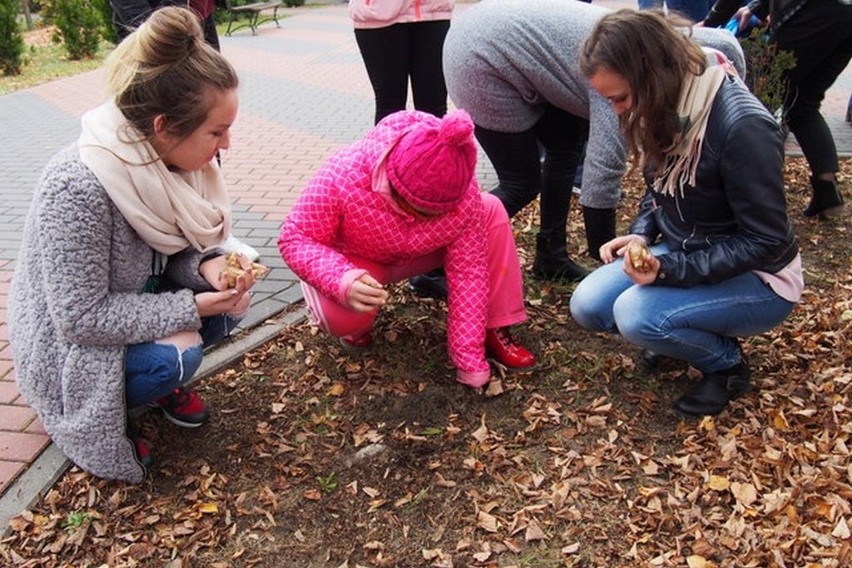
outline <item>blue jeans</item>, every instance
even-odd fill
[[[791,312],[795,304],[780,297],[755,274],[748,272],[717,283],[686,288],[636,285],[622,270],[622,260],[618,259],[595,270],[578,285],[570,300],[571,317],[582,327],[596,331],[618,332],[628,341],[642,348],[687,362],[704,373],[715,373],[740,363],[740,349],[736,338],[760,334],[780,324]],[[652,254],[661,255],[668,251],[664,245],[651,247]]]
[[[170,393],[175,389],[188,383],[200,366],[203,356],[203,348],[217,344],[231,333],[240,320],[227,315],[219,315],[202,319],[202,327],[199,332],[202,338],[202,343],[191,347],[181,352],[177,346],[152,342],[127,346],[125,356],[125,387],[127,407],[133,408],[147,404]]]

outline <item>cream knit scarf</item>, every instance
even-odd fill
[[[695,177],[700,156],[709,113],[716,95],[722,83],[727,76],[737,74],[734,68],[721,52],[705,49],[708,53],[708,66],[700,76],[689,75],[683,85],[678,106],[678,116],[683,127],[680,135],[676,137],[671,147],[665,151],[666,157],[663,170],[654,181],[654,190],[673,197],[677,188],[682,197],[686,184],[694,186],[696,182]]]
[[[222,243],[230,233],[230,205],[221,171],[213,160],[197,172],[170,171],[159,158],[153,147],[129,123],[112,101],[86,113],[82,119],[82,132],[78,142],[81,159],[95,174],[122,215],[144,241],[156,250],[166,255],[174,254],[191,246],[200,251],[205,251]]]

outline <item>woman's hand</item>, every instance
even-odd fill
[[[208,282],[218,290],[215,292],[204,292],[196,294],[195,299],[197,308],[201,317],[206,317],[223,314],[228,314],[240,317],[246,313],[251,303],[251,295],[249,291],[256,281],[252,271],[250,261],[240,254],[240,264],[245,270],[236,280],[236,287],[228,288],[227,278],[223,278],[222,274],[226,266],[225,256],[216,257],[203,262],[199,267],[199,271]]]
[[[623,270],[633,282],[639,285],[647,285],[652,283],[656,280],[660,266],[659,260],[648,251],[646,240],[642,237],[633,235],[633,238],[629,239],[626,245],[617,251],[619,256],[623,256]]]
[[[601,261],[605,263],[611,263],[619,257],[624,256],[628,244],[635,239],[639,239],[644,241],[643,237],[636,235],[625,235],[614,238],[602,245],[599,250]]]
[[[235,288],[212,292],[203,292],[195,295],[195,301],[200,317],[206,317],[225,314],[241,316],[248,310],[251,301],[250,286],[254,284],[254,278],[249,270],[245,275],[239,277]]]
[[[348,298],[348,303],[351,308],[360,312],[366,312],[375,311],[382,307],[386,303],[389,296],[388,292],[383,289],[382,285],[369,274],[366,273],[354,281],[349,291]]]
[[[738,33],[744,29],[748,26],[752,13],[749,8],[744,6],[742,7],[735,13],[734,18],[736,18],[738,22]]]
[[[645,271],[641,272],[635,269],[629,259],[625,257],[623,263],[623,270],[636,284],[643,285],[651,284],[656,281],[660,266],[659,260],[655,256],[650,255],[647,261],[650,267]]]
[[[228,286],[227,279],[222,277],[227,266],[226,255],[220,255],[206,260],[199,265],[199,272],[211,286],[217,290],[226,290]]]
[[[221,255],[204,261],[199,266],[199,272],[211,286],[218,290],[227,290],[229,286],[226,270],[228,267],[227,255]],[[252,288],[256,280],[252,270],[252,263],[246,256],[239,254],[236,257],[239,264],[243,271],[243,275],[237,278],[249,276],[244,281],[248,289]]]

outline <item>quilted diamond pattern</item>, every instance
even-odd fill
[[[487,313],[488,286],[485,249],[484,209],[475,178],[471,183],[467,195],[454,211],[436,218],[416,219],[401,211],[389,195],[373,185],[373,172],[401,135],[414,124],[416,112],[393,114],[368,132],[363,139],[335,154],[316,172],[283,223],[278,242],[280,252],[287,265],[302,279],[330,298],[338,298],[342,279],[347,272],[357,268],[346,256],[355,256],[386,264],[403,263],[443,248],[446,249],[445,264],[449,289],[448,349],[455,366],[464,371],[479,372],[489,370],[484,354],[484,338]]]

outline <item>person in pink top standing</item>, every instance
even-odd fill
[[[454,0],[349,0],[349,13],[354,25],[356,38],[375,96],[375,125],[387,115],[406,108],[410,79],[414,108],[441,117],[447,112],[447,93],[442,66],[442,55],[444,39],[450,27],[450,20],[454,6]]]
[[[358,141],[336,153],[316,173],[284,221],[277,244],[285,262],[301,278],[305,299],[315,323],[349,347],[364,348],[371,344],[374,320],[389,296],[384,286],[442,266],[446,269],[448,288],[448,349],[460,383],[476,388],[488,384],[491,373],[486,354],[511,369],[525,369],[534,366],[536,357],[512,338],[509,327],[526,320],[521,273],[509,218],[499,199],[481,191],[475,178],[476,152],[472,121],[465,111],[454,111],[441,118],[419,111],[400,111],[385,118]]]

